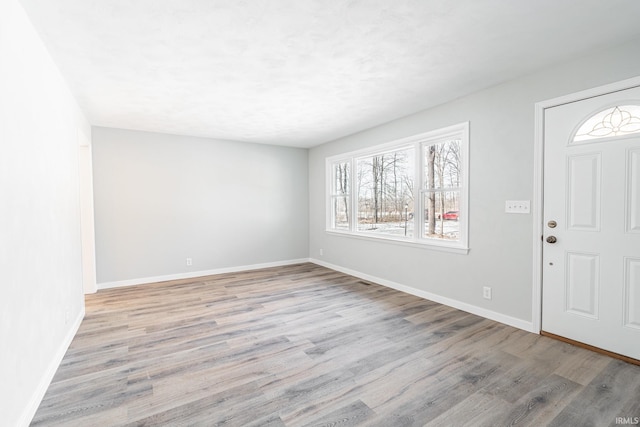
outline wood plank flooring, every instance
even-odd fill
[[[31,424],[35,426],[390,426],[616,426],[617,417],[640,417],[640,367],[571,345],[536,335],[311,264],[299,265],[100,291],[86,298],[87,314]]]

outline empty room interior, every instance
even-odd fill
[[[640,425],[640,1],[409,0],[339,1],[304,0],[212,1],[4,0],[0,1],[0,251],[0,425],[7,426],[351,426],[487,426],[510,425],[597,426]]]

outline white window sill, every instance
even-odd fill
[[[424,239],[418,240],[411,238],[406,238],[382,235],[369,235],[361,233],[331,229],[326,229],[326,233],[333,235],[370,241],[374,241],[418,248],[423,249],[460,254],[465,255],[469,253],[469,248],[461,245],[458,243],[452,244],[442,241],[438,241],[434,239]]]

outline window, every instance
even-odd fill
[[[460,219],[461,171],[462,164],[460,155],[461,139],[457,137],[423,144],[424,186],[422,192],[424,209],[424,237],[457,241],[460,236],[459,224]]]
[[[407,243],[432,246],[455,251],[467,252],[468,196],[468,122],[368,149],[326,159],[329,180],[327,206],[327,231],[367,238],[376,238]]]
[[[413,236],[413,221],[409,222],[409,212],[413,212],[414,189],[413,188],[415,163],[413,146],[388,152],[365,156],[357,159],[357,205],[358,209],[357,224],[357,231],[369,234],[381,234],[393,236]]]
[[[332,178],[331,191],[331,199],[330,203],[331,207],[331,228],[349,230],[350,199],[349,192],[350,184],[350,161],[339,161],[332,164],[331,174]]]
[[[573,143],[604,138],[615,137],[633,134],[640,133],[640,105],[622,105],[606,109],[597,113],[585,120],[575,133]]]

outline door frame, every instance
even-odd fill
[[[78,160],[80,211],[81,245],[82,262],[83,294],[89,294],[97,292],[96,262],[95,251],[95,234],[94,211],[93,181],[92,152],[91,139],[79,128],[78,133],[79,146],[78,144]]]
[[[532,311],[532,332],[541,333],[543,304],[542,297],[542,290],[543,244],[542,237],[544,233],[544,196],[543,192],[544,184],[544,115],[546,109],[569,103],[591,98],[640,86],[640,76],[635,77],[585,90],[555,98],[535,103],[534,153],[534,185],[532,209],[533,221],[533,262]]]

